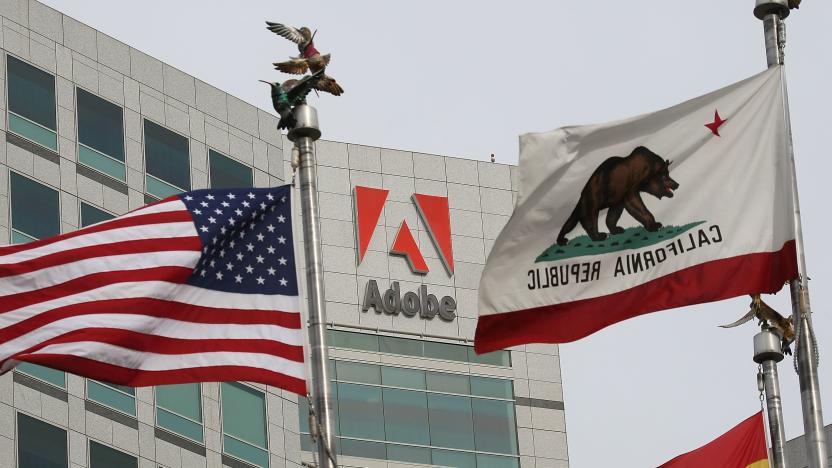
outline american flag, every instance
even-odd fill
[[[229,380],[257,381],[306,395],[299,304],[291,219],[290,186],[265,189],[222,189],[198,190],[174,196],[116,218],[77,231],[22,245],[0,247],[0,370],[7,371],[21,360],[113,383],[134,386]]]

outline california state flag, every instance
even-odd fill
[[[678,456],[663,464],[658,468],[700,468],[704,467],[721,468],[769,468],[768,451],[765,436],[762,412],[758,412],[716,439],[697,449]]]
[[[579,339],[614,323],[649,312],[755,293],[774,293],[797,274],[792,198],[793,168],[789,155],[782,71],[774,67],[749,79],[667,109],[612,123],[561,128],[550,132],[523,135],[520,139],[519,194],[514,214],[496,240],[483,272],[479,288],[479,315],[475,343],[478,353],[525,343],[562,343]]]

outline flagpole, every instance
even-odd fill
[[[288,138],[294,142],[299,154],[299,186],[301,198],[301,207],[305,247],[306,274],[307,282],[309,350],[311,355],[311,391],[314,411],[311,423],[318,427],[310,427],[310,433],[315,434],[316,429],[318,438],[316,442],[319,468],[337,468],[335,450],[328,360],[328,351],[326,343],[326,319],[317,187],[317,180],[314,143],[320,136],[316,109],[306,104],[302,104],[294,108],[294,114],[298,124],[288,132]]]
[[[761,332],[755,335],[753,340],[754,348],[754,355],[753,360],[761,366],[762,372],[771,445],[771,468],[785,468],[786,464],[784,455],[785,443],[785,435],[777,365],[784,357],[781,349],[782,338],[773,331],[765,327]]]
[[[794,155],[786,87],[783,83],[786,120],[787,140],[792,168],[792,192],[796,249],[798,264],[798,277],[789,282],[792,302],[792,316],[796,330],[795,356],[803,411],[804,437],[810,468],[828,468],[826,440],[823,425],[822,411],[817,368],[816,345],[812,328],[805,257],[794,163]],[[769,67],[782,65],[784,61],[785,34],[782,19],[788,16],[790,11],[787,0],[756,0],[754,11],[755,16],[763,21],[764,28],[767,62]]]

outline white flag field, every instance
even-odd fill
[[[661,111],[611,123],[571,127],[520,136],[519,195],[515,211],[493,246],[479,285],[479,318],[475,342],[478,353],[525,343],[562,343],[576,340],[614,323],[650,312],[748,294],[776,292],[797,273],[792,185],[794,181],[787,126],[782,67],[775,67],[738,83]]]

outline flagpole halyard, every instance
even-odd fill
[[[810,468],[828,468],[827,451],[817,371],[817,361],[816,346],[812,329],[805,256],[798,198],[793,145],[785,77],[782,81],[787,142],[792,173],[791,188],[792,194],[796,249],[798,265],[798,277],[789,281],[791,295],[793,316],[796,332],[795,357],[801,395],[806,448]],[[782,66],[784,61],[785,33],[783,19],[789,15],[789,3],[785,0],[756,0],[754,11],[755,16],[763,21],[765,38],[767,63],[769,67]]]
[[[331,448],[335,447],[333,425],[329,370],[328,365],[328,351],[326,341],[326,321],[319,213],[314,142],[321,134],[318,125],[316,109],[306,104],[300,104],[293,109],[296,125],[289,132],[287,137],[294,142],[299,154],[299,180],[306,266],[306,281],[308,304],[308,327],[310,360],[312,372],[311,381],[311,392],[318,437],[316,441],[319,468],[332,468],[337,467],[336,455]]]

